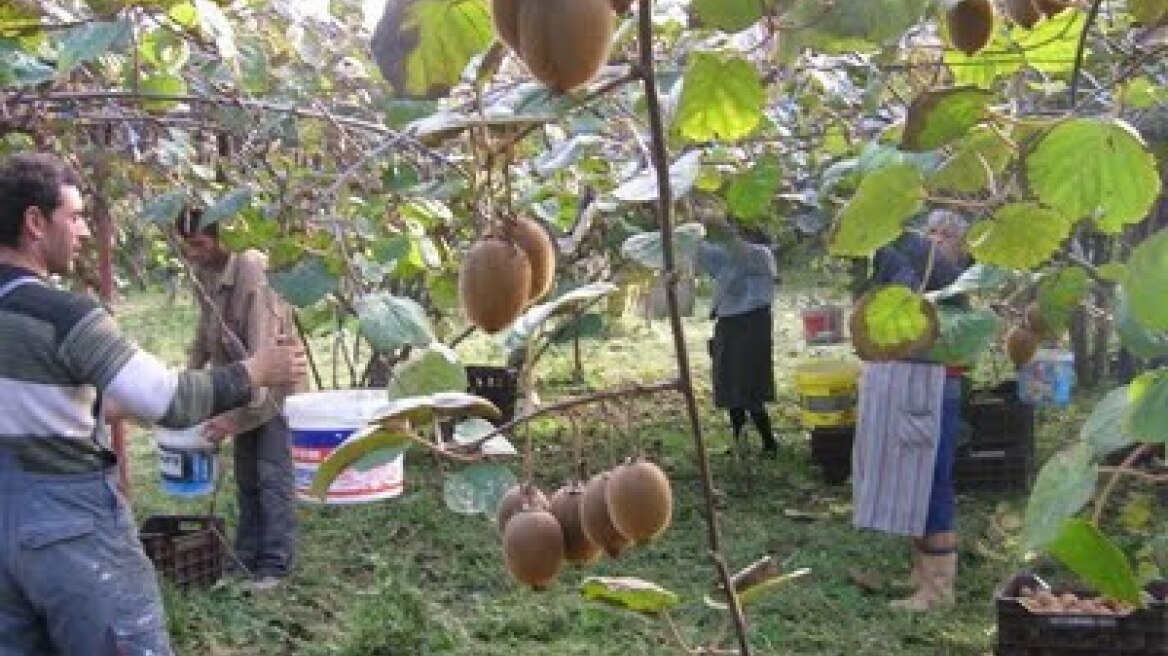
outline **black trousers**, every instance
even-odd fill
[[[286,420],[281,414],[252,430],[239,435],[234,440],[234,471],[238,488],[239,520],[235,544],[236,555],[245,566],[258,576],[284,576],[290,572],[294,555],[297,530],[295,476],[289,441],[289,432]]]

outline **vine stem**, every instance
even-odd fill
[[[1078,89],[1082,74],[1082,67],[1088,34],[1099,14],[1103,0],[1093,0],[1081,32],[1079,36],[1069,87],[1069,104],[1072,111],[1076,106]]]
[[[638,69],[644,85],[651,136],[651,153],[658,185],[657,213],[661,233],[666,297],[678,369],[678,382],[684,399],[692,430],[704,493],[710,554],[718,575],[727,591],[728,605],[737,635],[740,656],[750,656],[750,651],[742,609],[721,551],[721,542],[713,481],[690,371],[676,288],[678,280],[673,242],[672,197],[664,126],[654,71],[652,0],[638,0],[638,42],[639,60]]]
[[[1098,525],[1101,519],[1103,510],[1115,488],[1121,475],[1125,471],[1132,471],[1131,466],[1151,449],[1149,445],[1144,444],[1137,447],[1130,452],[1118,468],[1108,468],[1111,475],[1106,485],[1096,500],[1092,516],[1092,523]]]

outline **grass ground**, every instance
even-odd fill
[[[289,583],[277,591],[253,596],[234,582],[199,591],[165,590],[171,629],[178,653],[185,656],[364,655],[584,656],[679,653],[662,622],[584,601],[576,585],[586,575],[629,575],[654,581],[680,594],[686,602],[673,616],[684,639],[691,644],[713,637],[721,619],[700,602],[713,583],[698,471],[681,404],[675,397],[658,397],[638,404],[636,431],[605,431],[603,420],[587,425],[598,448],[594,460],[613,461],[652,439],[663,443],[663,461],[675,484],[676,506],[672,526],[657,542],[583,571],[568,570],[550,591],[536,594],[512,585],[504,571],[496,528],[489,517],[455,515],[442,504],[442,475],[447,466],[416,450],[407,454],[407,491],[396,500],[355,507],[302,506],[299,568]],[[716,483],[725,494],[720,529],[730,567],[739,568],[769,552],[790,568],[809,567],[812,573],[749,608],[749,636],[755,654],[935,656],[988,654],[993,646],[993,588],[1018,567],[1009,554],[1026,497],[1020,494],[962,496],[958,502],[962,547],[957,608],[931,616],[910,616],[889,610],[887,582],[905,575],[907,554],[903,541],[850,528],[850,488],[826,486],[810,464],[806,434],[799,430],[791,377],[793,362],[813,356],[798,340],[795,296],[782,296],[776,308],[776,356],[781,399],[771,410],[783,438],[780,459],[743,465],[727,455],[726,421],[709,410],[708,362],[704,346],[711,322],[696,318],[686,321],[689,351],[698,383]],[[607,340],[584,345],[584,381],[572,381],[570,350],[553,351],[540,367],[543,400],[623,381],[663,379],[674,372],[671,342],[666,323],[626,318],[615,323]],[[118,320],[144,346],[178,365],[194,320],[189,301],[168,305],[160,294],[137,294],[118,307]],[[207,512],[208,500],[180,500],[160,493],[152,444],[140,428],[131,444],[136,515]],[[535,433],[539,444],[536,481],[550,492],[568,476],[567,439],[555,425],[544,423]],[[1042,455],[1068,436],[1077,410],[1060,416],[1044,415],[1039,433]],[[500,355],[481,339],[459,348],[467,361],[499,361]],[[234,522],[232,481],[228,478],[216,510]]]

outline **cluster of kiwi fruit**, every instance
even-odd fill
[[[1036,589],[1024,586],[1019,589],[1018,601],[1028,610],[1034,613],[1059,614],[1114,615],[1127,615],[1135,609],[1131,606],[1115,600],[1097,597],[1081,597],[1072,592],[1057,594],[1045,589]]]
[[[960,0],[945,12],[945,23],[951,41],[956,48],[968,55],[972,55],[984,48],[992,38],[995,18],[995,12],[992,0]],[[1052,16],[1068,8],[1071,3],[1066,0],[1003,0],[1003,12],[1012,22],[1028,29],[1032,27],[1044,17]]]
[[[648,543],[668,527],[672,514],[673,499],[671,485],[665,473],[655,464],[642,459],[631,460],[608,471],[597,474],[585,483],[570,482],[559,489],[549,498],[531,483],[511,488],[501,501],[497,514],[498,524],[503,533],[503,551],[508,572],[517,581],[536,590],[546,589],[557,578],[564,562],[583,566],[592,563],[605,554],[616,559],[627,547]]]
[[[497,34],[524,63],[533,76],[556,92],[563,93],[585,85],[594,78],[608,58],[612,41],[615,13],[625,13],[631,4],[631,0],[492,0],[492,15]]]
[[[544,296],[552,288],[556,263],[556,251],[546,230],[536,221],[523,217],[503,219],[466,252],[461,265],[459,277],[459,296],[462,307],[469,321],[477,327],[489,333],[494,333],[509,325],[533,302]]]
[[[1039,305],[1034,302],[1027,306],[1021,322],[1012,326],[1005,335],[1005,348],[1007,355],[1015,367],[1021,367],[1033,360],[1042,341],[1051,337],[1048,327],[1042,317]]]

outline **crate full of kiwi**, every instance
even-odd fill
[[[1049,585],[1038,577],[1030,574],[1017,574],[1002,587],[996,598],[998,632],[995,656],[1168,656],[1168,580],[1149,583],[1142,591],[1143,608],[1102,597],[1089,590]]]

